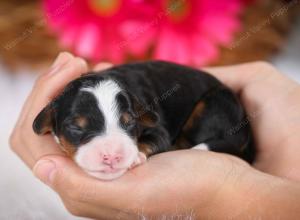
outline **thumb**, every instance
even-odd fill
[[[33,168],[33,171],[34,175],[47,185],[51,185],[51,184],[53,181],[53,176],[57,170],[56,163],[53,161],[49,159],[40,159],[35,165]]]
[[[68,173],[67,177],[70,177],[74,171],[71,170],[75,170],[77,174],[79,169],[75,163],[69,158],[64,156],[52,155],[50,156],[46,156],[37,161],[33,168],[33,172],[37,178],[39,178],[41,181],[50,186],[53,187],[53,184],[56,184],[57,180],[60,176],[64,176],[65,179],[66,177],[65,175],[67,171]]]
[[[37,178],[49,186],[54,190],[64,199],[74,201],[88,202],[97,200],[97,204],[103,205],[102,203],[106,205],[110,203],[114,204],[115,200],[118,196],[120,191],[120,185],[117,181],[115,182],[106,182],[100,181],[94,178],[89,176],[82,171],[70,158],[64,156],[54,155],[50,155],[42,158],[37,162],[33,168],[33,172]],[[125,188],[126,194],[128,191],[126,185],[122,184],[123,188]]]
[[[84,191],[92,186],[94,186],[97,181],[93,178],[88,176],[69,158],[62,156],[54,155],[46,156],[40,159],[35,165],[33,169],[33,172],[37,178],[52,188],[60,194],[65,194],[69,192],[71,194],[76,191],[81,190],[79,191]]]

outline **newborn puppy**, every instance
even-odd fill
[[[51,132],[64,151],[73,158],[82,169],[91,175],[100,179],[107,180],[118,178],[131,168],[146,161],[146,158],[159,153],[173,150],[194,148],[232,154],[251,162],[254,158],[255,151],[252,142],[252,137],[250,127],[244,111],[236,96],[226,87],[212,76],[204,72],[191,68],[171,63],[159,61],[150,61],[121,65],[99,72],[91,72],[73,81],[65,88],[63,92],[43,109],[36,118],[33,124],[34,131],[40,135]]]

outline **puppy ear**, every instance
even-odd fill
[[[134,110],[135,116],[138,121],[142,126],[149,127],[154,127],[158,124],[159,120],[159,115],[154,111],[153,110],[153,106],[150,105],[150,106],[143,103],[135,96],[131,95],[132,97],[133,108]]]
[[[158,124],[159,120],[159,117],[157,113],[153,111],[149,110],[145,111],[147,112],[141,114],[138,119],[139,123],[144,126],[147,127],[154,127]]]
[[[45,134],[52,131],[53,125],[52,121],[53,116],[54,108],[52,103],[50,103],[38,114],[33,123],[33,129],[36,134],[41,135]]]

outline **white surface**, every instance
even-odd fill
[[[291,78],[296,80],[300,83],[300,18],[299,18],[292,33],[291,33],[285,46],[279,55],[275,56],[271,61],[276,67]]]
[[[30,170],[22,163],[20,159],[11,152],[8,146],[8,137],[18,116],[20,109],[28,93],[32,86],[34,80],[33,75],[20,75],[12,77],[4,74],[3,68],[0,72],[0,107],[0,167],[0,220],[48,220],[66,220],[77,219],[67,213],[57,195],[50,190],[50,189],[35,178],[33,176]]]
[[[24,100],[32,86],[34,80],[32,75],[25,74],[16,76],[6,75],[4,69],[0,69],[0,159],[0,220],[62,220],[75,219],[75,217],[68,215],[58,197],[47,187],[34,178],[29,170],[10,150],[8,146],[8,136],[12,129]],[[300,82],[300,19],[297,27],[290,37],[286,47],[281,54],[273,58],[272,62],[284,73]]]

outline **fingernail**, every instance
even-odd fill
[[[56,166],[54,162],[50,160],[39,160],[35,165],[33,169],[33,171],[36,177],[37,177],[43,182],[48,185],[51,185],[53,177],[54,174],[56,170]]]
[[[53,74],[57,73],[63,65],[67,63],[67,62],[73,58],[73,57],[70,53],[66,52],[61,52],[57,57],[53,63],[48,74],[50,75]]]

